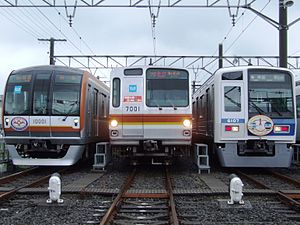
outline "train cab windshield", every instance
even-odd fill
[[[25,73],[17,73],[10,75],[6,88],[5,99],[5,115],[79,115],[80,103],[80,86],[82,77],[81,75],[73,74],[58,73],[53,76],[51,71],[46,72],[39,72],[34,74],[29,72]]]
[[[272,118],[293,118],[294,114],[292,86],[292,79],[290,73],[278,72],[253,71],[249,70],[248,82],[249,92],[248,94],[249,98],[249,117],[259,114],[268,116]]]
[[[14,74],[9,77],[6,89],[5,100],[5,114],[8,115],[25,115],[29,113],[30,92],[31,88],[32,74],[28,73],[23,73],[25,74]]]
[[[154,69],[148,69],[146,73],[146,105],[149,107],[184,107],[188,106],[189,102],[189,83],[188,72],[184,70],[166,69],[160,69],[156,68]]]
[[[53,115],[79,115],[80,106],[80,90],[81,76],[79,75],[69,75],[67,76],[63,74],[56,74],[54,81],[53,93],[52,112]]]

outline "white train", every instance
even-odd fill
[[[163,159],[170,158],[177,155],[184,155],[189,154],[192,134],[192,110],[191,106],[190,77],[188,71],[184,69],[165,67],[149,66],[137,67],[117,68],[112,71],[111,76],[110,124],[109,126],[110,134],[110,141],[114,154],[135,158],[140,157],[152,158],[152,162]]]
[[[89,73],[81,70],[67,67],[57,66],[36,66],[13,71],[9,76],[6,84],[3,102],[3,115],[4,139],[14,165],[21,165],[66,166],[74,164],[81,158],[92,157],[95,149],[95,142],[109,141],[107,120],[108,116],[109,88]]]
[[[298,145],[300,142],[300,81],[297,81],[296,84],[295,92],[296,98],[296,107],[297,111],[296,109],[297,115],[297,124],[296,141]]]
[[[193,136],[194,142],[210,144],[210,151],[216,153],[222,166],[227,167],[289,167],[291,163],[293,151],[292,146],[296,138],[296,109],[294,75],[290,70],[281,68],[250,66],[219,69],[193,96]]]

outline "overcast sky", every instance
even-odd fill
[[[135,8],[77,8],[73,22],[73,29],[69,27],[64,8],[0,8],[1,33],[0,38],[0,91],[2,95],[7,77],[12,70],[35,65],[49,64],[49,42],[38,42],[38,38],[53,38],[68,39],[68,42],[56,42],[55,47],[55,55],[87,54],[114,55],[150,55],[154,53],[149,9]],[[156,40],[156,55],[217,55],[218,44],[223,42],[225,55],[231,56],[248,55],[278,55],[278,30],[248,10],[240,9],[238,14],[237,24],[233,27],[227,8],[161,8],[159,14],[155,28]],[[262,13],[278,22],[278,0],[258,0],[251,6],[258,11],[263,9]],[[288,55],[300,55],[300,22],[292,26],[288,32]],[[294,5],[288,9],[288,22],[295,21],[300,15],[300,2],[295,0]],[[32,0],[23,0],[37,2]]]

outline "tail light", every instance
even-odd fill
[[[290,129],[290,126],[288,125],[275,125],[274,128],[274,133],[289,133]]]
[[[234,132],[238,132],[239,130],[239,126],[237,125],[225,125],[225,131]]]

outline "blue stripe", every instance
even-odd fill
[[[222,118],[221,121],[221,123],[245,123],[245,119],[239,118]]]
[[[288,133],[274,133],[274,131],[273,131],[266,136],[290,136],[295,134],[295,119],[272,119],[275,126],[276,125],[289,125],[290,127],[290,132]],[[222,118],[221,121],[221,123],[228,123],[232,124],[241,123],[245,123],[245,119],[239,118]],[[254,135],[250,132],[248,130],[248,135],[251,136],[257,136],[255,135]]]

